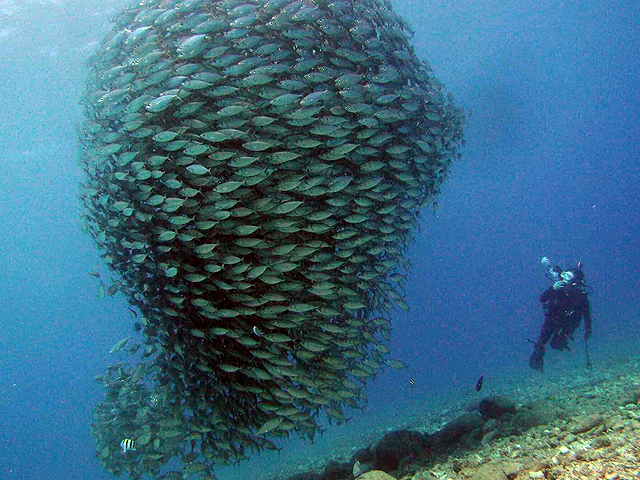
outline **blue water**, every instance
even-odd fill
[[[640,173],[640,5],[633,1],[446,1],[397,0],[393,5],[416,29],[414,40],[417,52],[428,61],[460,105],[469,110],[464,160],[455,163],[450,180],[444,185],[437,212],[426,209],[409,254],[413,267],[406,291],[411,311],[393,314],[393,356],[410,365],[410,370],[387,371],[368,387],[369,407],[345,429],[331,429],[321,440],[328,446],[350,445],[353,436],[392,420],[400,411],[419,411],[472,390],[479,375],[484,374],[486,388],[498,389],[512,381],[539,382],[539,374],[528,370],[531,345],[543,318],[537,295],[549,285],[538,262],[544,254],[566,267],[582,261],[590,285],[594,330],[591,347],[595,368],[610,355],[638,350],[640,335],[639,289]],[[110,479],[93,457],[94,447],[89,431],[92,407],[101,397],[100,385],[92,381],[113,360],[107,353],[113,343],[131,331],[131,319],[122,296],[98,301],[95,281],[86,272],[100,261],[89,237],[82,233],[77,192],[82,173],[76,163],[77,149],[75,131],[86,72],[83,62],[110,26],[107,20],[122,4],[93,0],[0,0],[0,294],[0,479]],[[567,365],[567,358],[582,362],[581,342],[569,353],[548,353],[545,376]],[[223,471],[220,478],[238,478],[243,468],[266,472],[264,460],[256,459],[244,467]],[[286,463],[296,449],[292,443],[272,461]],[[308,457],[320,454],[321,445],[301,447]]]

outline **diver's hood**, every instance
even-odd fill
[[[577,283],[582,284],[584,280],[584,274],[582,270],[575,268],[577,269],[570,269],[563,272],[563,279],[565,274],[567,274],[571,276],[572,277],[565,280],[571,283]]]

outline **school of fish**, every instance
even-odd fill
[[[92,236],[116,279],[108,292],[101,280],[100,295],[122,293],[139,316],[145,345],[136,365],[115,364],[96,379],[106,387],[105,399],[95,407],[92,428],[98,456],[109,473],[134,477],[213,479],[213,466],[238,462],[261,450],[278,448],[274,441],[293,432],[313,439],[324,420],[345,421],[344,408],[361,408],[366,402],[363,385],[384,367],[403,368],[403,363],[388,358],[391,327],[387,315],[396,305],[407,310],[402,287],[410,265],[404,255],[422,208],[435,199],[463,142],[464,115],[425,62],[415,56],[408,23],[392,11],[388,0],[142,0],[116,16],[113,29],[90,60],[87,92],[81,100],[85,119],[79,129],[82,167],[86,173],[80,194],[86,231]],[[178,458],[183,470],[165,472],[164,465]],[[128,336],[110,349],[115,354],[126,347]],[[142,346],[138,343],[126,349],[133,354]]]

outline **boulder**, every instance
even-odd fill
[[[372,470],[357,478],[360,480],[396,480],[395,477],[388,474],[383,471],[377,470]]]
[[[472,413],[466,413],[447,423],[439,432],[440,438],[444,443],[448,444],[456,442],[460,437],[478,428],[481,428],[484,424],[483,418],[476,412]]]
[[[424,436],[420,432],[405,430],[400,430],[386,434],[374,448],[374,468],[389,472],[397,469],[402,459],[408,457],[415,457],[424,450],[425,444]]]
[[[503,396],[491,396],[483,399],[479,405],[479,411],[483,418],[486,420],[500,417],[506,414],[514,414],[517,410],[516,404],[508,398]]]

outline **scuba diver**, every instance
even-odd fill
[[[573,340],[573,334],[584,317],[585,326],[584,335],[586,349],[586,342],[591,335],[591,323],[590,306],[584,282],[584,274],[582,270],[582,264],[578,263],[578,267],[563,271],[557,266],[548,267],[549,261],[545,256],[542,261],[543,265],[548,268],[549,276],[555,283],[539,296],[545,311],[545,318],[538,338],[535,343],[534,350],[529,363],[531,368],[543,372],[544,362],[545,344],[550,340],[550,347],[557,350],[569,349],[569,340]],[[590,366],[589,358],[587,350],[587,366]]]

